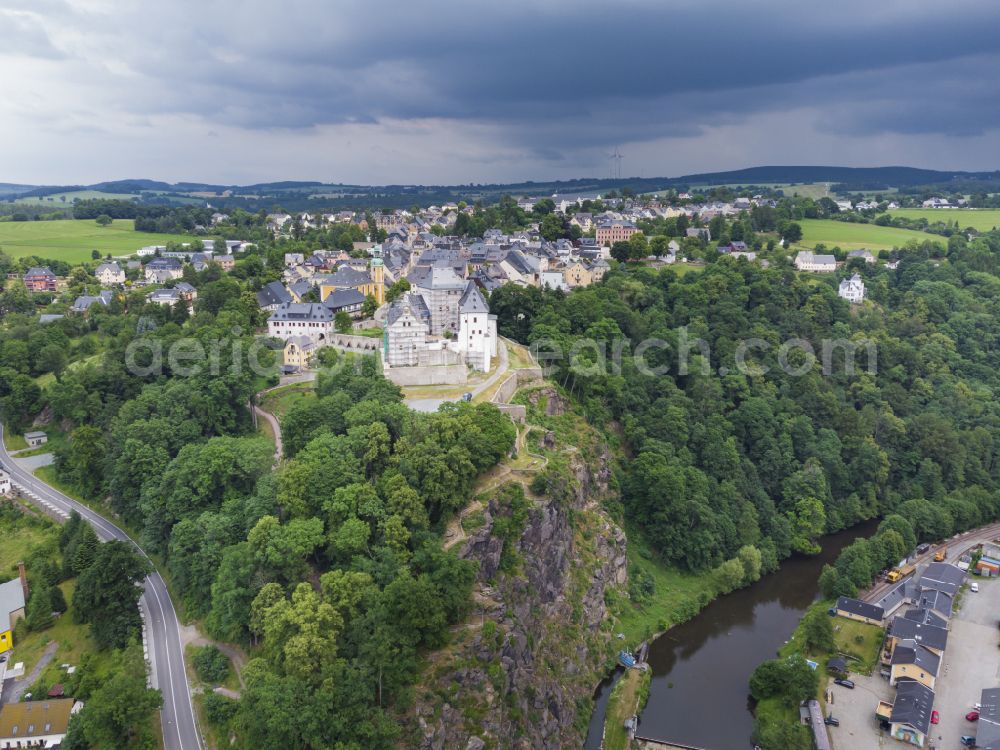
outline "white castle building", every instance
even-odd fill
[[[391,368],[402,367],[467,364],[475,370],[488,371],[497,352],[498,341],[496,316],[489,313],[489,307],[477,286],[471,281],[463,282],[464,289],[459,296],[453,293],[453,279],[447,278],[447,287],[428,301],[426,292],[422,289],[406,293],[389,306],[386,317],[384,348],[385,363]],[[457,320],[457,329],[450,338],[437,335],[438,331],[453,331],[451,322]]]

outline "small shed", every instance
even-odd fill
[[[47,697],[52,698],[59,698],[63,697],[65,693],[63,684],[56,683],[48,690]]]
[[[841,657],[833,657],[827,661],[827,669],[832,672],[839,674],[847,674],[848,672],[847,664],[845,659]]]
[[[1000,573],[1000,561],[983,555],[977,563],[976,568],[977,572],[981,575],[989,577],[997,577]]]
[[[37,447],[46,443],[48,439],[46,433],[42,431],[34,431],[32,432],[28,432],[24,434],[24,438],[30,449],[31,448]]]

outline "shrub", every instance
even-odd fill
[[[194,667],[200,679],[207,683],[222,683],[228,677],[230,666],[229,658],[213,646],[206,646],[196,650],[193,659]]]

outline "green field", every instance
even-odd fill
[[[91,259],[91,251],[96,249],[102,254],[129,255],[145,245],[163,245],[171,241],[193,241],[189,236],[135,232],[132,220],[119,219],[106,227],[99,226],[92,220],[73,220],[10,222],[0,222],[0,250],[15,258],[31,255],[72,263],[76,263]]]
[[[17,198],[13,202],[20,205],[41,205],[58,207],[71,207],[74,200],[100,199],[115,200],[131,200],[135,198],[135,194],[123,193],[110,193],[93,190],[78,190],[76,191],[68,191],[40,197],[36,196]]]
[[[1000,209],[956,209],[952,210],[930,209],[897,209],[889,212],[891,215],[909,219],[926,219],[931,223],[942,221],[950,223],[957,221],[962,229],[971,227],[979,231],[988,231],[1000,226]]]
[[[803,231],[803,238],[799,245],[806,248],[812,248],[821,243],[828,249],[837,246],[845,250],[866,248],[872,250],[889,249],[902,246],[913,239],[919,242],[930,240],[945,243],[944,238],[923,232],[868,224],[849,223],[825,219],[804,219],[799,222]]]

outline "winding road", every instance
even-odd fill
[[[165,750],[200,750],[202,743],[197,725],[184,663],[184,653],[177,617],[165,583],[154,567],[153,572],[146,578],[140,608],[143,617],[151,674],[151,684],[162,692],[161,725]],[[10,456],[3,442],[3,428],[0,424],[0,459],[12,482],[33,504],[62,521],[66,520],[73,510],[90,523],[102,541],[116,540],[132,544],[143,557],[149,559],[139,546],[121,529],[103,517],[37,478],[18,464],[16,459]]]

